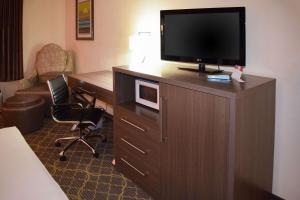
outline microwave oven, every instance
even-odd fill
[[[159,84],[157,83],[139,79],[138,79],[136,80],[135,81],[135,98],[136,102],[149,107],[159,110]]]

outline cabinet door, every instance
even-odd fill
[[[162,83],[160,86],[161,101],[162,133],[163,140],[161,148],[161,163],[162,199],[167,200],[196,200],[204,200],[227,199],[227,187],[228,179],[227,175],[228,169],[228,156],[229,108],[229,99],[195,91]]]

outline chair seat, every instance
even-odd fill
[[[74,108],[66,107],[63,109],[61,109],[59,113],[55,114],[55,118],[60,121],[71,121],[76,122],[87,123],[91,122],[95,124],[96,125],[103,114],[104,113],[102,109],[99,108],[95,108],[85,109],[82,117],[82,108]]]

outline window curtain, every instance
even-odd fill
[[[0,82],[19,80],[24,77],[23,72],[23,53],[22,36],[23,36],[22,32],[23,4],[23,0],[0,0],[0,61]]]

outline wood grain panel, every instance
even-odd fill
[[[115,132],[119,135],[117,142],[118,147],[123,149],[127,149],[132,152],[144,162],[149,163],[149,166],[160,173],[160,147],[159,143],[157,143],[153,142],[146,137],[140,133],[136,131],[132,131],[132,130],[127,128],[129,127],[125,125],[120,123],[121,122],[116,122],[116,128]]]
[[[164,118],[167,120],[162,122],[166,124],[166,142],[162,144],[161,152],[162,156],[161,162],[162,170],[162,199],[170,199],[174,200],[189,199],[222,199],[226,198],[227,187],[228,143],[227,139],[228,131],[229,103],[228,99],[203,93],[201,93],[190,90],[161,83],[160,87],[163,98],[166,99],[167,105],[162,105],[165,107],[167,116]]]
[[[237,99],[237,105],[236,116],[237,121],[236,126],[236,149],[235,154],[236,158],[235,167],[235,199],[252,200],[264,200],[267,193],[272,193],[273,162],[274,150],[274,139],[275,117],[275,81],[273,81],[256,90],[256,92],[242,99]]]
[[[123,173],[129,178],[138,184],[147,192],[153,197],[156,199],[160,199],[160,178],[159,174],[155,174],[147,165],[147,163],[145,163],[140,160],[132,154],[128,154],[128,152],[123,151],[119,151],[116,156],[117,169],[121,171]]]
[[[116,105],[122,103],[135,101],[135,77],[130,76],[126,74],[120,73],[114,73],[114,89],[115,93],[114,95],[115,99],[114,100]]]
[[[173,64],[165,63],[161,63],[161,65],[157,64],[154,66],[146,66],[147,68],[155,67],[156,70],[149,70],[150,72],[146,73],[144,72],[145,65],[140,67],[136,66],[133,68],[130,66],[117,66],[113,67],[113,72],[118,72],[125,73],[132,76],[138,77],[172,85],[207,93],[215,95],[222,96],[230,98],[238,98],[246,94],[250,90],[252,90],[272,80],[273,79],[265,77],[243,74],[243,79],[246,82],[242,84],[235,81],[226,82],[208,81],[206,74],[194,72],[179,70],[178,67],[180,67],[180,63],[171,63]]]
[[[126,129],[132,132],[138,133],[143,136],[150,139],[151,141],[159,143],[160,141],[159,115],[160,114],[156,111],[148,109],[148,110],[139,105],[135,103],[128,103],[120,105],[119,105],[115,107],[116,113],[116,120],[120,123],[126,125]]]
[[[73,74],[68,76],[68,84],[70,88],[82,87],[82,88],[95,93],[96,98],[107,103],[111,105],[113,105],[113,91],[112,87],[113,83],[113,76],[112,72],[108,71],[100,71],[98,72],[82,74]]]

